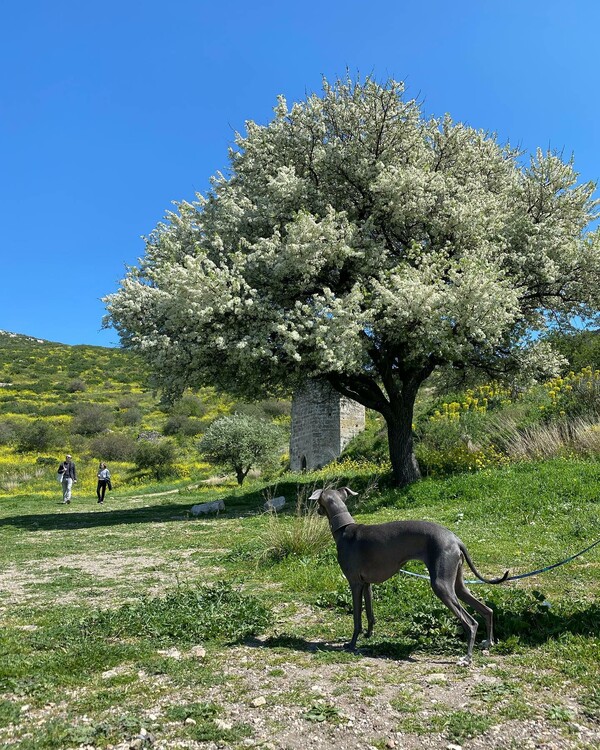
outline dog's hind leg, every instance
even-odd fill
[[[459,566],[457,573],[455,584],[455,591],[457,595],[461,600],[475,609],[484,619],[486,627],[486,639],[483,643],[484,648],[494,645],[493,616],[493,610],[486,605],[471,594],[464,583],[462,571],[462,566]]]
[[[434,592],[439,598],[455,615],[459,620],[468,638],[468,647],[466,656],[458,662],[464,665],[470,664],[478,625],[477,621],[463,608],[458,599],[454,589],[454,581],[449,582],[446,578],[436,578],[431,575],[431,585]]]
[[[368,638],[372,635],[375,622],[373,611],[373,605],[372,588],[371,584],[365,584],[363,589],[365,608],[368,626],[367,632],[365,633],[365,637]]]
[[[357,639],[362,629],[362,607],[364,584],[360,582],[350,582],[350,586],[352,594],[354,628],[351,641],[344,647],[349,650],[355,650]]]

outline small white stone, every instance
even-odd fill
[[[196,720],[190,717],[187,717],[184,722],[184,724],[189,725],[195,725],[197,724]]]
[[[190,656],[194,657],[198,659],[204,659],[206,655],[206,651],[205,648],[199,645],[195,645],[190,651]]]
[[[262,706],[266,704],[266,699],[263,695],[258,697],[254,698],[250,704],[254,707],[258,707]]]
[[[448,677],[442,673],[431,673],[424,678],[427,683],[444,683],[448,681]]]
[[[214,720],[217,727],[219,729],[224,731],[229,730],[233,727],[232,723],[218,718]]]
[[[176,660],[181,660],[182,656],[181,652],[175,648],[170,648],[172,649],[157,650],[160,655],[175,659]]]

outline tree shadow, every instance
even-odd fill
[[[191,514],[192,502],[153,505],[137,508],[113,508],[105,504],[93,511],[87,509],[79,511],[72,509],[65,512],[53,512],[16,515],[0,518],[0,527],[12,526],[30,531],[55,531],[99,527],[107,527],[134,524],[178,522],[189,520],[199,520],[213,522],[218,522],[219,518],[230,518],[248,514],[251,510],[239,507],[239,502],[237,498],[222,497],[225,503],[230,502],[233,507],[223,513],[195,516]]]
[[[262,639],[256,638],[244,641],[244,645],[256,648],[281,649],[310,653],[336,653],[350,657],[368,656],[374,658],[383,658],[397,661],[400,660],[415,661],[410,657],[416,646],[405,642],[397,642],[385,640],[361,645],[354,651],[349,651],[345,648],[343,643],[335,643],[285,634],[280,634]]]
[[[0,527],[12,526],[29,530],[43,530],[47,531],[97,527],[104,527],[143,523],[160,523],[189,520],[217,521],[221,518],[233,518],[264,513],[264,507],[267,497],[275,495],[284,495],[287,500],[286,506],[277,512],[281,515],[293,515],[296,511],[296,499],[299,494],[308,495],[312,483],[288,482],[267,485],[254,491],[240,491],[206,497],[196,497],[190,496],[183,502],[169,501],[169,497],[174,499],[177,495],[164,495],[161,503],[156,496],[148,496],[148,502],[157,504],[135,508],[118,508],[119,499],[114,499],[108,494],[104,504],[100,505],[88,498],[76,499],[68,507],[58,500],[52,505],[57,508],[54,512],[23,514],[0,518]],[[220,513],[195,516],[191,514],[191,506],[218,499],[223,500],[226,510]],[[129,502],[131,498],[124,497],[124,501]],[[94,509],[90,510],[90,503]]]
[[[538,646],[567,634],[600,638],[600,603],[592,602],[576,609],[568,609],[569,603],[559,603],[554,607],[548,608],[547,603],[534,592],[530,595],[536,599],[535,604],[527,603],[520,606],[512,602],[503,603],[493,602],[496,633],[501,642],[505,642],[530,646]]]

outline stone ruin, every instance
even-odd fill
[[[335,391],[325,380],[313,379],[295,393],[292,400],[290,454],[290,466],[292,471],[310,470],[320,468],[338,457],[353,437],[363,431],[365,426],[365,407]]]

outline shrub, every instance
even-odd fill
[[[141,440],[136,445],[133,460],[136,467],[139,471],[150,473],[155,479],[159,480],[174,473],[174,464],[176,455],[174,446],[169,440],[163,440],[155,442],[145,440]]]
[[[70,382],[67,386],[67,391],[70,393],[82,392],[86,391],[87,387],[86,383],[80,378],[76,378]]]
[[[90,449],[94,456],[100,459],[108,461],[129,461],[133,459],[136,451],[136,441],[131,437],[123,433],[115,432],[111,432],[95,437],[90,444]]]
[[[203,432],[204,428],[202,421],[198,418],[175,414],[168,418],[163,428],[163,434],[168,435],[194,436]]]
[[[139,406],[133,406],[126,409],[121,410],[118,415],[118,420],[121,425],[126,426],[134,426],[140,423],[143,416],[143,412]]]
[[[576,373],[571,372],[563,377],[557,377],[543,384],[551,401],[550,405],[545,409],[546,418],[559,417],[600,417],[600,371],[588,366]]]
[[[26,452],[47,451],[54,443],[56,439],[56,433],[52,426],[43,420],[36,420],[35,422],[25,425],[19,435],[17,443],[17,450],[21,452]]]
[[[0,423],[0,444],[6,445],[10,444],[16,440],[18,432],[17,425],[13,421],[9,420],[2,420]]]
[[[72,432],[83,435],[94,435],[104,431],[111,426],[113,419],[113,414],[111,408],[103,404],[91,403],[85,403],[76,405],[72,425]]]
[[[238,484],[241,485],[252,467],[270,468],[277,464],[284,440],[284,431],[278,426],[253,417],[239,414],[226,417],[222,417],[211,424],[199,444],[199,449],[207,459],[217,464],[229,466],[235,471]]]
[[[170,411],[172,415],[201,418],[207,413],[208,409],[199,396],[189,393],[185,393],[178,401],[173,404]]]

